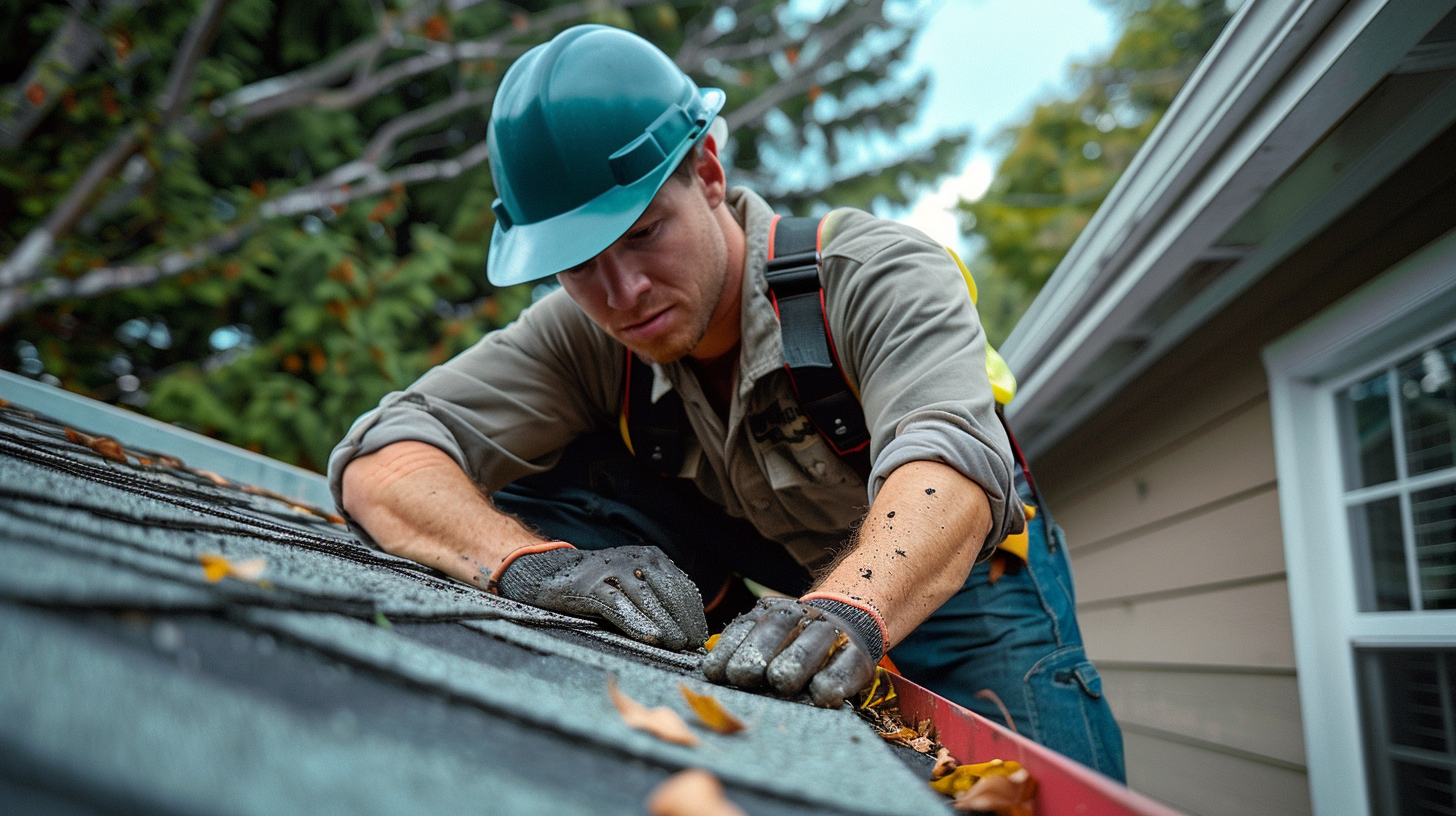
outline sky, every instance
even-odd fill
[[[963,247],[956,220],[949,210],[960,198],[977,199],[990,183],[996,157],[986,144],[1002,128],[1025,118],[1036,103],[1068,88],[1068,64],[1108,50],[1116,38],[1113,16],[1092,0],[945,0],[922,31],[910,54],[911,69],[929,71],[933,80],[915,140],[932,138],[935,132],[970,127],[973,139],[963,171],[922,196],[909,211],[883,213],[914,225],[948,246]]]

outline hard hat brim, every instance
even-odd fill
[[[514,225],[504,231],[498,221],[493,228],[488,257],[487,278],[493,286],[508,286],[533,281],[582,264],[599,254],[626,233],[648,207],[658,191],[692,146],[702,142],[708,131],[706,123],[694,138],[686,140],[653,170],[629,185],[615,187],[573,210],[534,223]],[[700,103],[706,110],[709,124],[727,100],[724,92],[715,88],[700,89]]]

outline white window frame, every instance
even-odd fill
[[[1354,649],[1365,647],[1456,647],[1456,610],[1416,612],[1359,612],[1335,395],[1364,375],[1413,353],[1426,343],[1456,330],[1456,232],[1451,231],[1266,348],[1263,353],[1270,392],[1283,536],[1312,803],[1317,816],[1371,813]]]

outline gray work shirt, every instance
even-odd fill
[[[824,228],[821,266],[828,322],[838,357],[862,404],[871,436],[872,470],[868,486],[838,458],[801,412],[783,363],[780,332],[764,278],[772,210],[758,195],[734,188],[726,201],[746,232],[739,373],[726,425],[709,403],[693,371],[682,361],[653,367],[655,395],[670,387],[680,393],[691,430],[681,475],[732,516],[748,519],[763,535],[782,544],[802,565],[820,567],[841,549],[889,474],[908,461],[945,462],[981,486],[989,499],[993,522],[982,553],[1024,526],[1021,505],[1014,497],[1012,452],[995,407],[985,368],[985,338],[960,269],[943,248],[915,229],[850,209],[832,212]],[[487,493],[516,479],[552,468],[566,444],[582,433],[619,429],[626,350],[593,323],[560,289],[526,309],[517,321],[424,375],[405,391],[392,393],[357,421],[329,458],[329,480],[337,503],[341,495],[341,475],[349,460],[404,440],[422,441],[445,451]]]

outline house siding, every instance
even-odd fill
[[[1079,617],[1090,656],[1100,669],[1111,706],[1124,728],[1130,786],[1197,816],[1309,813],[1311,809],[1287,585],[1267,381],[1260,350],[1450,229],[1456,206],[1456,127],[1443,133],[1366,197],[1123,389],[1095,415],[1031,463],[1052,515],[1067,533],[1078,597]]]
[[[1130,786],[1196,815],[1310,813],[1278,505],[1269,409],[1260,364],[1250,355],[1246,364],[1214,381],[1205,380],[1174,407],[1152,406],[1147,416],[1134,418],[1113,457],[1094,448],[1079,455],[1047,456],[1037,474],[1054,517],[1067,534],[1077,586],[1079,618],[1088,651],[1102,673],[1109,701],[1124,729]]]

